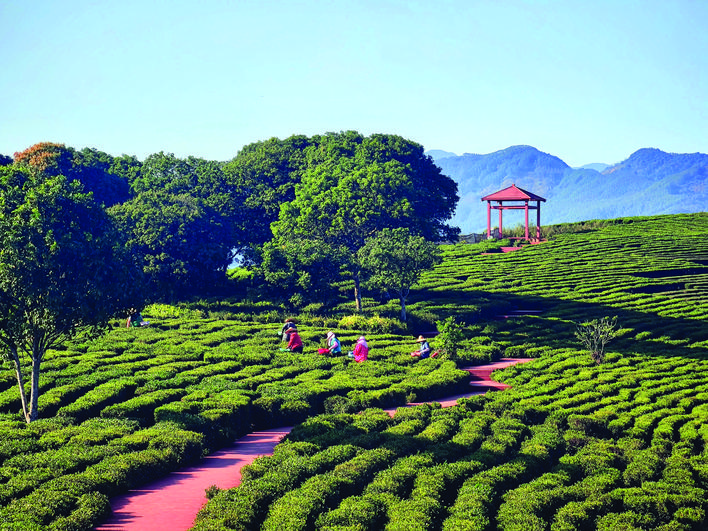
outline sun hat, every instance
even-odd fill
[[[365,336],[360,336],[357,341],[365,341]]]
[[[326,337],[328,339],[333,338],[335,334],[331,331],[328,331]]]
[[[417,338],[416,342],[423,342],[427,340],[422,336],[424,335],[419,335],[418,340]]]

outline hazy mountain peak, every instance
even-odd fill
[[[484,155],[466,153],[461,156],[448,156],[434,160],[441,170],[457,182],[460,199],[452,224],[459,226],[464,234],[485,231],[487,218],[486,207],[479,199],[513,184],[548,199],[542,208],[542,225],[593,219],[607,219],[628,216],[681,213],[705,211],[708,199],[708,154],[671,154],[655,148],[641,148],[623,162],[611,166],[597,163],[574,169],[559,158],[527,145],[518,145]],[[509,211],[504,214],[505,226],[512,227],[520,221],[518,211]]]
[[[455,153],[442,150],[433,149],[425,151],[425,154],[433,158],[433,160],[437,160],[445,158],[454,157],[458,156]]]

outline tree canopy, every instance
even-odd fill
[[[150,155],[142,162],[130,155],[115,157],[89,147],[80,151],[62,144],[42,142],[16,154],[12,166],[43,179],[63,176],[69,184],[77,180],[107,212],[119,227],[138,270],[148,276],[150,288],[147,295],[154,300],[179,294],[199,294],[224,280],[226,269],[238,258],[261,273],[252,277],[288,292],[286,299],[308,302],[313,298],[331,298],[343,279],[353,282],[357,308],[361,308],[359,249],[382,229],[406,228],[411,234],[431,241],[452,240],[459,231],[447,224],[458,202],[457,185],[437,167],[419,144],[396,135],[376,134],[368,137],[352,131],[312,136],[295,135],[283,140],[276,138],[249,144],[227,163],[193,157],[181,158],[164,151]]]
[[[139,263],[137,273],[144,273],[149,284],[153,299],[173,299],[176,293],[197,294],[223,282],[226,270],[232,258],[231,244],[233,228],[215,208],[209,206],[205,200],[185,193],[180,194],[151,190],[142,193],[126,203],[112,207],[109,211],[126,237],[126,248],[135,255]]]
[[[357,132],[348,132],[315,137],[312,145],[306,149],[307,165],[300,182],[295,186],[295,198],[281,206],[278,220],[271,226],[276,240],[285,240],[305,236],[326,242],[330,247],[342,248],[349,257],[347,268],[354,283],[357,308],[361,308],[360,275],[361,268],[357,255],[365,240],[385,228],[406,227],[413,233],[433,241],[451,238],[460,231],[444,224],[452,215],[458,199],[456,183],[444,175],[418,144],[394,135],[373,135],[365,138]]]
[[[385,228],[374,236],[367,239],[365,244],[358,252],[358,258],[362,268],[368,274],[368,285],[387,291],[393,291],[399,299],[401,307],[401,320],[406,322],[406,300],[410,292],[411,286],[417,282],[422,272],[431,268],[442,261],[441,253],[437,245],[426,240],[421,236],[413,236],[407,228],[399,228],[393,229]]]
[[[15,153],[15,163],[46,176],[54,176],[63,175],[69,180],[77,180],[83,184],[85,192],[93,192],[94,198],[98,203],[109,206],[126,201],[131,196],[130,183],[124,171],[137,164],[137,160],[131,160],[125,156],[120,164],[111,156],[95,149],[87,148],[79,151],[59,143],[43,142],[34,145],[21,152]]]
[[[296,135],[282,140],[275,138],[247,145],[229,162],[223,168],[231,194],[231,199],[238,215],[233,218],[239,229],[240,238],[238,247],[240,252],[246,254],[246,258],[253,258],[252,251],[272,239],[271,224],[277,220],[282,205],[295,199],[295,186],[301,179],[306,163],[305,150],[312,144],[312,140],[302,135]]]

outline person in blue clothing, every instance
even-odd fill
[[[419,349],[411,353],[411,357],[418,357],[422,359],[430,357],[431,353],[431,348],[427,340],[421,335],[420,335],[416,341],[420,344]]]
[[[284,323],[281,329],[280,333],[283,341],[289,342],[291,330],[296,329],[296,321],[292,318],[287,318]]]
[[[330,331],[327,334],[327,349],[330,354],[336,355],[341,354],[341,343],[339,339],[335,336],[334,332]]]
[[[318,349],[318,354],[324,354],[337,355],[341,354],[341,343],[339,339],[335,336],[334,332],[329,331],[326,336],[326,348],[322,348]]]

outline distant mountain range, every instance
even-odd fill
[[[461,228],[463,234],[485,231],[487,222],[486,203],[481,201],[482,197],[514,184],[547,200],[541,207],[541,225],[597,219],[608,219],[629,216],[685,213],[708,211],[708,155],[700,153],[690,154],[673,154],[650,148],[640,149],[624,161],[613,165],[597,163],[574,169],[560,159],[530,146],[514,146],[486,155],[469,154],[459,155],[441,150],[427,151],[444,173],[457,181],[460,200],[451,224]],[[523,223],[523,211],[505,211],[503,221],[505,228]],[[535,222],[535,211],[529,219]],[[498,218],[493,217],[493,226]]]

